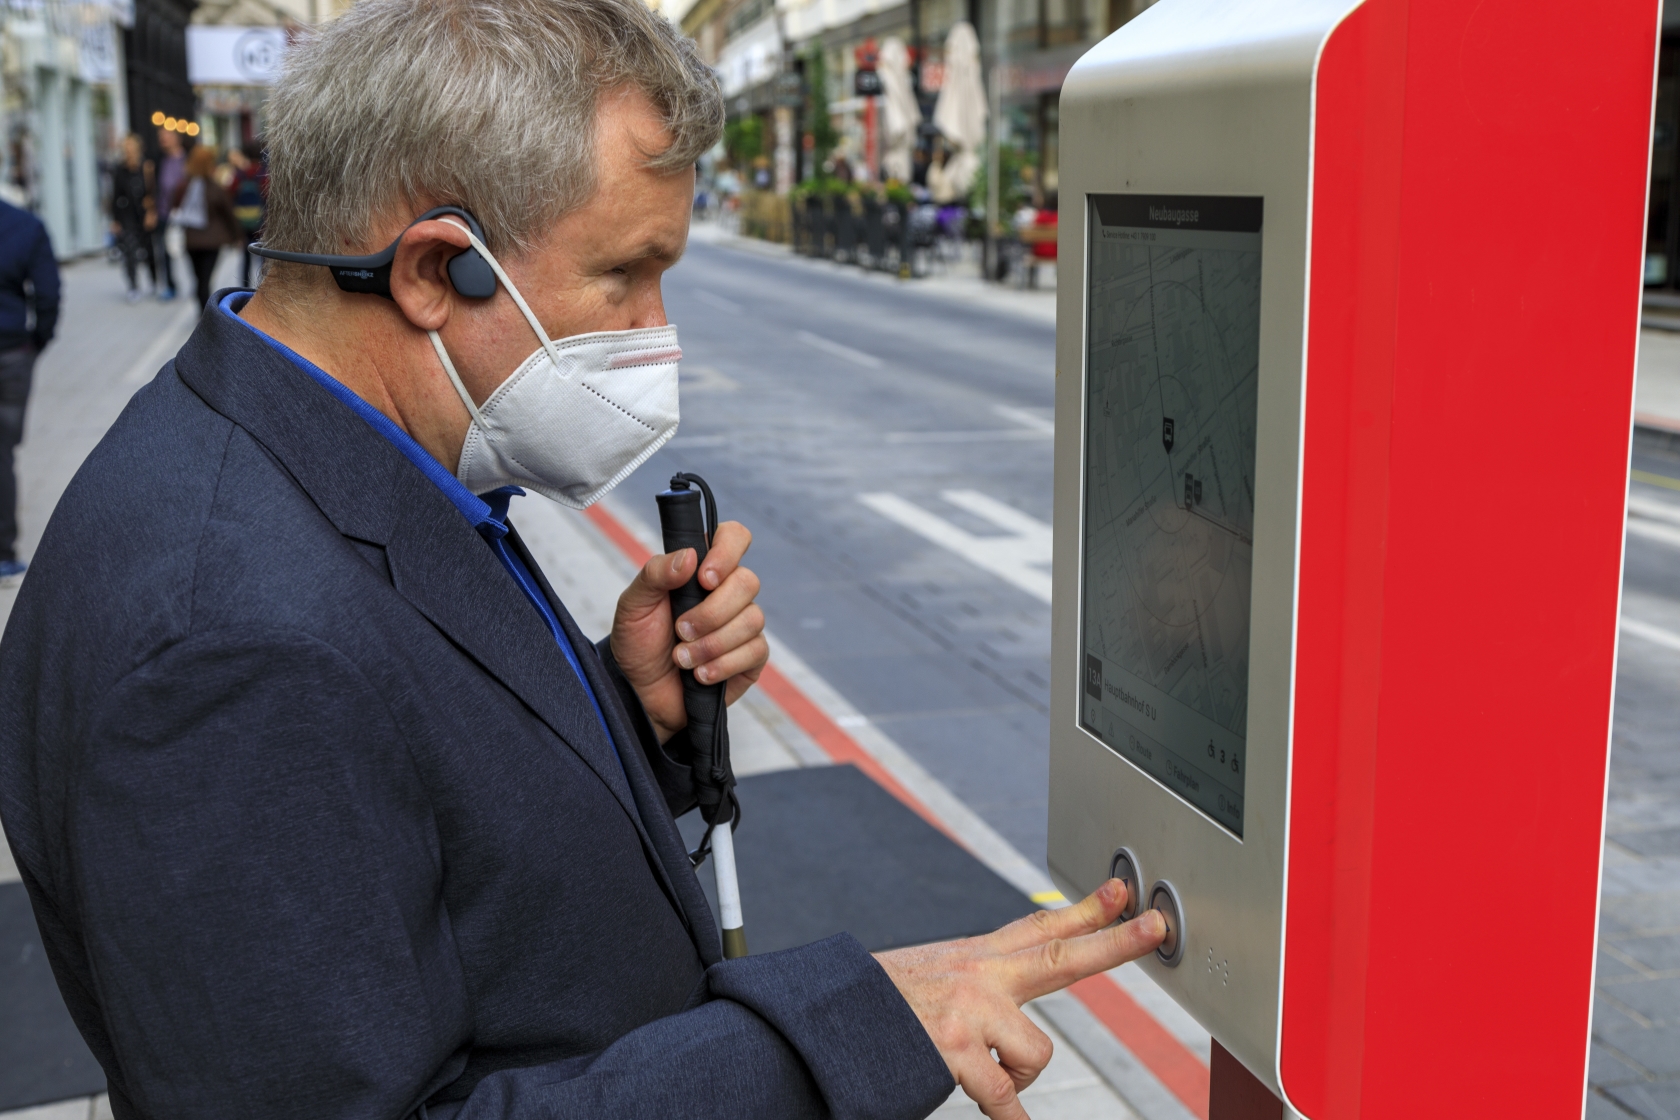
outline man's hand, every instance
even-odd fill
[[[875,956],[927,1030],[960,1087],[991,1120],[1028,1120],[1016,1095],[1033,1082],[1051,1058],[1052,1041],[1020,1010],[1021,1004],[1145,955],[1159,945],[1166,933],[1164,918],[1153,909],[1124,924],[1110,928],[1125,904],[1126,888],[1120,880],[1110,880],[1075,906],[1033,913],[985,936],[882,953]]]
[[[763,635],[764,615],[754,601],[760,585],[755,573],[739,565],[751,542],[751,533],[736,521],[720,523],[700,568],[700,585],[709,593],[705,601],[672,622],[668,593],[686,583],[696,568],[695,550],[652,556],[618,600],[611,637],[612,652],[642,703],[662,743],[686,725],[680,670],[692,668],[701,684],[728,682],[725,701],[732,703],[757,680],[767,662],[770,649]]]

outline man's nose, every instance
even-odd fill
[[[662,289],[656,284],[645,298],[639,301],[631,327],[636,328],[662,327],[668,325],[668,321],[663,303]]]

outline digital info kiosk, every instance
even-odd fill
[[[1657,0],[1161,0],[1081,58],[1062,90],[1050,867],[1070,897],[1118,874],[1168,917],[1169,940],[1144,966],[1263,1086],[1305,1117],[1580,1117],[1584,1100],[1659,11]]]

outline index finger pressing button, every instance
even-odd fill
[[[1144,883],[1140,864],[1135,853],[1128,847],[1122,846],[1115,851],[1111,861],[1110,878],[1119,880],[1126,886],[1127,900],[1119,915],[1120,921],[1130,921],[1145,910],[1143,903]]]
[[[1161,880],[1152,887],[1149,907],[1160,912],[1166,924],[1167,930],[1166,936],[1156,950],[1157,957],[1168,967],[1175,967],[1184,956],[1185,934],[1183,911],[1176,888],[1169,881]]]

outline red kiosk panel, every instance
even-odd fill
[[[1280,1078],[1294,1106],[1313,1119],[1435,1115],[1580,1116],[1585,1080],[1632,399],[1658,5],[1650,0],[1616,0],[1586,8],[1550,0],[1366,0],[1327,39],[1316,74],[1305,421]]]

